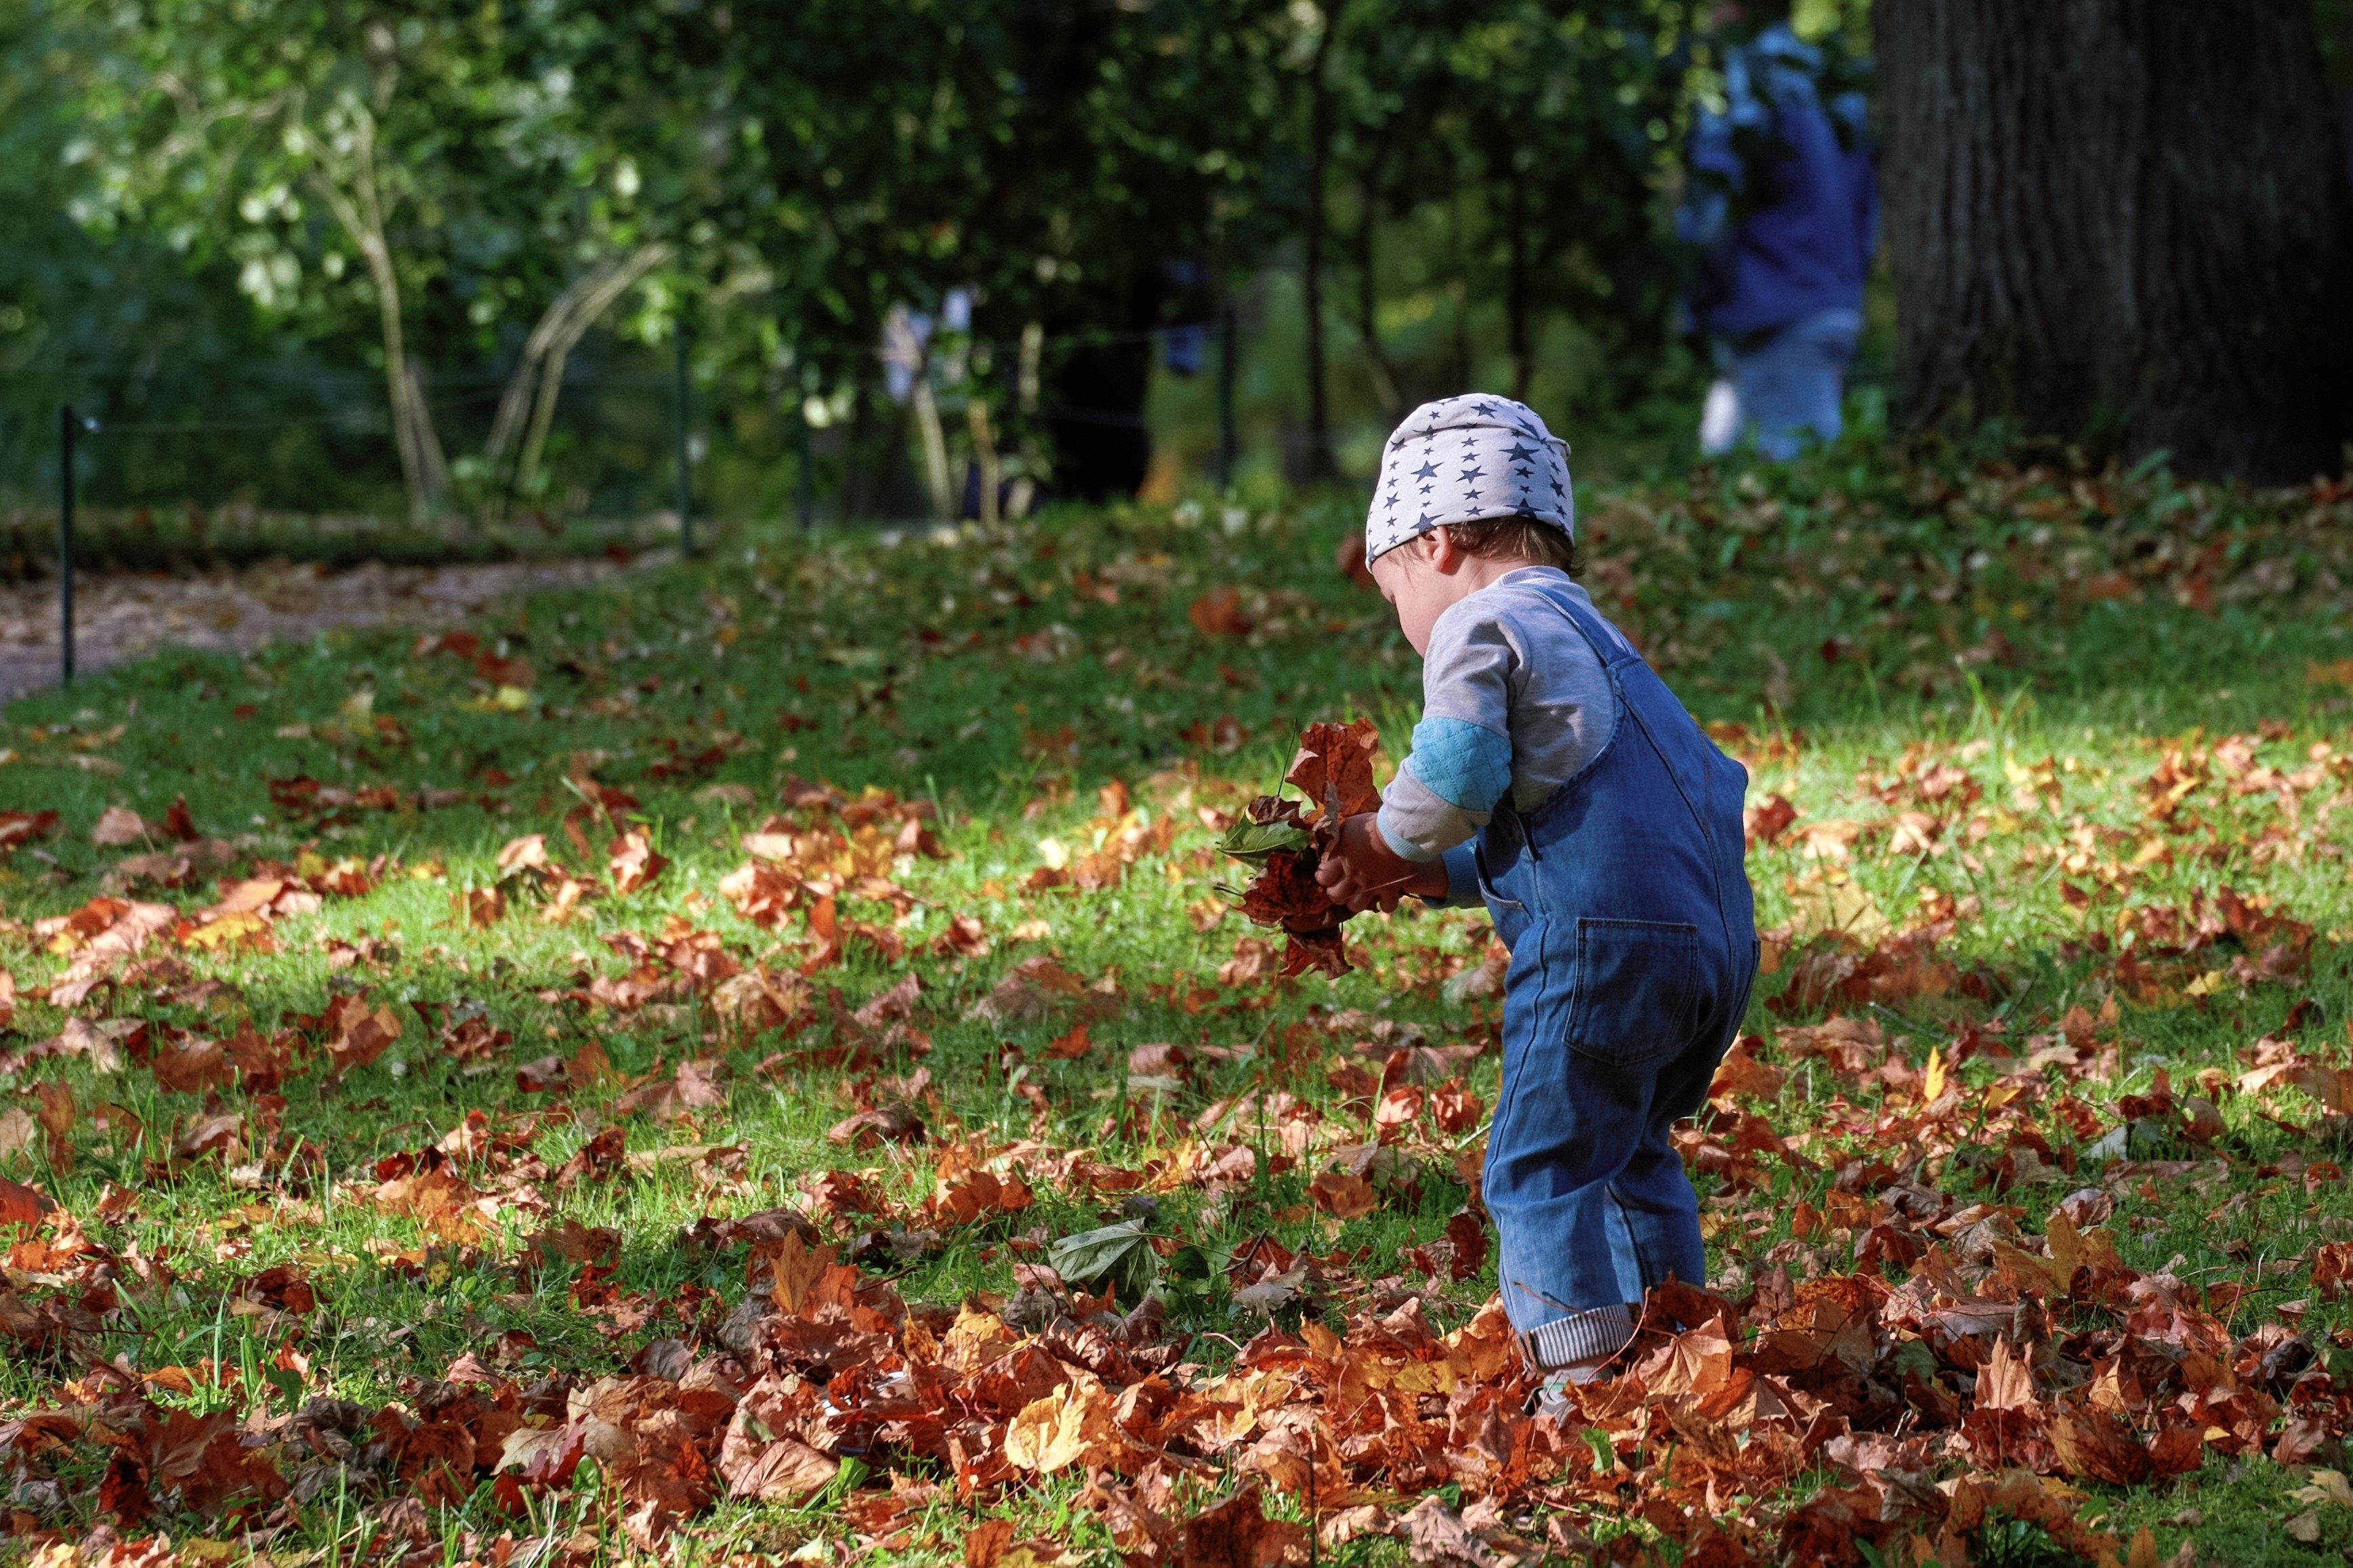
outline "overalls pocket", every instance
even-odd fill
[[[1575,993],[1567,1032],[1570,1047],[1599,1062],[1620,1068],[1640,1067],[1676,1055],[1688,1046],[1699,979],[1698,929],[1694,923],[1581,918],[1576,922],[1574,960]]]
[[[1525,906],[1521,900],[1508,897],[1497,890],[1495,876],[1490,868],[1483,841],[1473,841],[1473,857],[1479,888],[1482,898],[1491,907],[1499,905],[1513,911],[1525,911]]]

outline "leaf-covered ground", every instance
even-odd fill
[[[2341,1439],[2353,1420],[2348,837],[2353,492],[2242,492],[1946,453],[1903,461],[1853,446],[1799,468],[1587,498],[1595,593],[1752,773],[1750,859],[1772,973],[1684,1152],[1704,1196],[1712,1279],[1659,1298],[1623,1376],[1540,1420],[1498,1314],[1477,1178],[1496,1075],[1497,950],[1478,913],[1406,912],[1346,926],[1347,975],[1282,978],[1279,940],[1228,909],[1214,843],[1318,719],[1410,728],[1419,671],[1382,605],[1334,566],[1350,510],[1258,505],[1073,514],[992,534],[781,541],[434,629],[154,659],[11,709],[0,754],[5,1289],[0,1289],[0,1517],[18,1554],[67,1563],[863,1560],[935,1563],[1414,1562],[2300,1563],[2353,1549]]]

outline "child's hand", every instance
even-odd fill
[[[1319,884],[1333,901],[1358,912],[1369,908],[1392,910],[1403,896],[1441,897],[1446,889],[1446,872],[1439,861],[1410,861],[1393,853],[1378,832],[1376,813],[1363,813],[1343,820],[1335,844],[1323,853],[1316,873]]]

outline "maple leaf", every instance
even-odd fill
[[[985,957],[992,951],[993,944],[982,922],[975,917],[958,915],[952,917],[947,926],[929,945],[934,956]]]
[[[128,902],[119,900],[97,899],[65,917],[63,927],[50,942],[53,948],[63,940],[75,956],[47,990],[51,1005],[67,1008],[79,1005],[116,964],[137,954],[154,935],[173,927],[179,913],[169,904]]]
[[[2109,1411],[2062,1403],[2051,1411],[2050,1439],[2063,1467],[2072,1475],[2119,1486],[2134,1486],[2147,1479],[2151,1467],[2149,1453],[2129,1430]]]
[[[799,901],[803,880],[790,868],[760,860],[748,860],[720,879],[720,897],[734,907],[734,912],[756,926],[776,926]]]
[[[642,829],[632,828],[616,837],[608,853],[607,868],[615,891],[623,895],[633,894],[655,881],[670,862],[653,849],[649,837]]]
[[[758,1446],[731,1460],[723,1458],[720,1468],[728,1483],[730,1496],[741,1500],[802,1502],[831,1483],[839,1469],[839,1461],[796,1439],[783,1438]]]
[[[1480,1098],[1464,1088],[1459,1079],[1449,1079],[1431,1091],[1429,1107],[1432,1120],[1441,1131],[1451,1134],[1461,1133],[1477,1125],[1483,1113],[1483,1103]]]
[[[976,1001],[965,1015],[972,1020],[999,1025],[1014,1025],[1033,1022],[1045,1016],[1059,998],[1075,996],[1085,991],[1084,984],[1050,955],[1040,954],[1021,960],[987,995]]]
[[[784,1026],[802,1013],[808,1002],[808,985],[791,971],[777,973],[757,964],[722,980],[711,992],[712,1008],[729,1027],[747,1035]]]
[[[617,1258],[624,1240],[621,1231],[608,1227],[585,1226],[576,1220],[566,1218],[552,1228],[533,1232],[525,1237],[524,1264],[532,1269],[543,1269],[556,1261],[603,1267],[610,1265]]]
[[[1768,795],[1757,805],[1743,809],[1744,834],[1746,846],[1751,849],[1777,843],[1799,815],[1796,807],[1782,795],[1777,794]]]
[[[1377,810],[1382,801],[1374,778],[1379,743],[1377,728],[1369,719],[1361,718],[1346,725],[1325,722],[1311,723],[1302,734],[1299,749],[1284,776],[1321,811],[1335,810],[1342,818]]]
[[[5,852],[35,838],[53,836],[58,830],[59,814],[54,811],[27,812],[14,810],[0,810],[0,852]]]
[[[151,826],[135,812],[121,806],[109,806],[101,814],[92,829],[91,837],[93,843],[100,847],[121,847],[147,841],[153,836]]]
[[[878,993],[851,1015],[853,1021],[868,1029],[879,1028],[890,1021],[911,1019],[923,991],[921,977],[911,972],[887,990]]]
[[[1634,1368],[1636,1374],[1651,1393],[1662,1395],[1703,1398],[1724,1385],[1732,1373],[1734,1348],[1717,1322],[1712,1321],[1673,1337]]]
[[[921,1142],[928,1135],[920,1112],[906,1101],[896,1101],[858,1112],[830,1127],[827,1136],[830,1142],[860,1149],[871,1148],[881,1142]]]
[[[352,994],[341,994],[330,1001],[324,1018],[328,1031],[326,1048],[339,1076],[356,1068],[371,1065],[402,1037],[404,1025],[398,1013],[388,1005],[370,1008],[364,999]]]
[[[507,900],[502,890],[494,886],[487,889],[459,889],[451,894],[453,909],[459,924],[470,928],[485,929],[496,924],[507,913]]]
[[[235,1293],[239,1300],[260,1304],[292,1316],[305,1316],[316,1309],[316,1294],[308,1281],[294,1268],[280,1264],[263,1270],[238,1287]]]
[[[1234,586],[1219,586],[1197,598],[1187,608],[1187,617],[1204,635],[1212,637],[1243,637],[1252,630],[1253,624],[1243,612],[1241,592]]]
[[[789,1229],[772,1245],[756,1248],[756,1258],[766,1266],[771,1277],[770,1296],[777,1311],[791,1315],[805,1305],[819,1298],[837,1268],[837,1249],[830,1246],[810,1247],[797,1229]]]
[[[0,1224],[11,1224],[28,1230],[39,1224],[55,1207],[53,1202],[38,1189],[0,1178]]]
[[[1029,1403],[1015,1415],[1005,1435],[1003,1450],[1007,1463],[1047,1476],[1082,1462],[1092,1467],[1109,1464],[1120,1448],[1113,1400],[1100,1386],[1068,1385]]]
[[[528,871],[543,871],[554,868],[543,834],[532,834],[512,839],[500,849],[495,861],[497,880],[502,881]]]
[[[1310,1184],[1309,1195],[1316,1207],[1342,1220],[1353,1219],[1373,1212],[1379,1205],[1371,1186],[1362,1176],[1336,1171],[1321,1173]]]
[[[1308,1533],[1303,1525],[1266,1518],[1260,1487],[1254,1481],[1217,1505],[1198,1512],[1184,1526],[1179,1549],[1181,1562],[1192,1568],[1275,1568],[1276,1564],[1306,1560]]]
[[[1246,809],[1246,819],[1229,827],[1220,847],[1257,869],[1240,893],[1220,888],[1255,924],[1282,927],[1290,935],[1280,973],[1286,978],[1314,968],[1337,978],[1351,968],[1338,929],[1351,912],[1331,901],[1315,879],[1319,844],[1336,829],[1337,818],[1378,807],[1380,796],[1373,782],[1373,760],[1377,752],[1377,734],[1369,719],[1345,725],[1319,723],[1309,726],[1285,778],[1313,791],[1317,816],[1305,818],[1296,804],[1273,796],[1256,797]]]
[[[617,1115],[648,1114],[664,1120],[681,1120],[695,1110],[720,1108],[727,1104],[727,1094],[719,1082],[725,1065],[716,1058],[682,1060],[670,1079],[659,1079],[626,1092],[612,1103]]]
[[[191,1037],[162,1045],[150,1058],[150,1067],[160,1087],[174,1092],[197,1093],[229,1083],[237,1072],[221,1043]]]

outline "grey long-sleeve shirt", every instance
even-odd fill
[[[1515,809],[1533,810],[1608,745],[1615,726],[1615,705],[1607,671],[1587,639],[1535,585],[1566,590],[1589,606],[1589,596],[1556,567],[1534,566],[1514,570],[1448,608],[1435,622],[1424,657],[1425,713],[1413,732],[1412,748],[1387,793],[1378,818],[1382,837],[1398,854],[1413,860],[1446,857],[1450,876],[1449,903],[1476,900],[1466,842],[1491,819],[1495,804],[1508,794]]]

